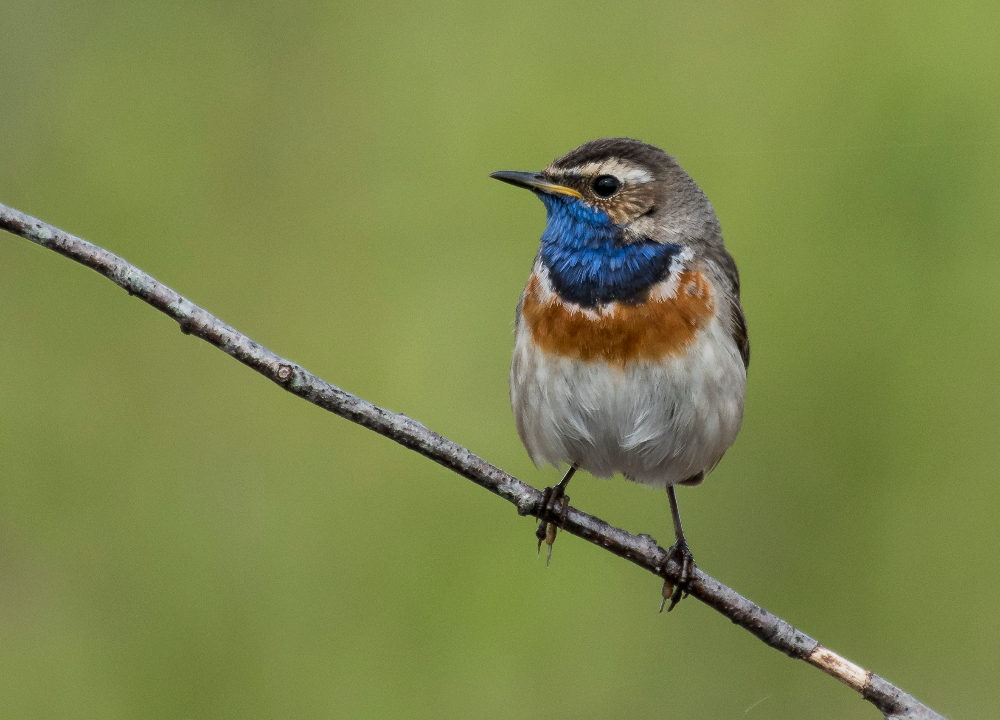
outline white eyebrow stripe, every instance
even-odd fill
[[[565,174],[575,176],[589,176],[612,175],[629,184],[641,184],[650,182],[654,179],[651,173],[646,170],[616,158],[600,162],[592,162],[586,163],[576,168],[568,169]]]
[[[645,170],[640,168],[632,168],[623,174],[622,178],[625,182],[637,184],[647,183],[653,180],[652,174]]]

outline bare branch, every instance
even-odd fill
[[[374,431],[441,464],[515,505],[519,514],[541,517],[542,493],[412,419],[374,405],[331,384],[255,342],[115,254],[0,203],[0,227],[87,266],[176,320],[183,332],[200,337],[292,393],[338,415]],[[689,593],[776,649],[794,658],[803,660],[847,684],[880,710],[887,720],[944,720],[941,716],[884,679],[848,661],[697,568]],[[677,581],[681,568],[675,560],[666,561],[666,553],[648,534],[634,535],[569,506],[563,516],[565,530],[633,563],[668,581]]]

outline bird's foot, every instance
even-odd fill
[[[670,599],[670,604],[667,608],[667,612],[671,611],[681,599],[689,595],[689,585],[696,567],[693,556],[685,541],[679,541],[668,550],[664,563],[664,567],[672,559],[677,560],[681,567],[680,575],[676,583],[665,580],[662,593],[664,597],[659,610],[662,612],[667,600]]]
[[[561,483],[553,487],[546,487],[543,492],[543,497],[538,516],[540,520],[536,533],[539,554],[543,540],[548,546],[546,565],[548,567],[552,553],[552,546],[555,540],[557,532],[557,524],[560,529],[565,528],[565,514],[570,498],[564,493],[563,484]],[[554,514],[557,519],[554,523],[546,519]]]

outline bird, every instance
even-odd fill
[[[660,611],[669,597],[671,610],[687,594],[696,566],[682,528],[675,485],[698,486],[733,444],[743,421],[750,348],[736,263],[724,246],[720,225],[711,202],[673,156],[642,141],[621,137],[589,141],[553,161],[540,172],[496,171],[490,177],[534,192],[546,207],[546,226],[515,315],[513,356],[509,380],[511,403],[519,437],[535,465],[569,466],[558,486],[545,488],[537,532],[539,552],[543,538],[547,542],[549,562],[558,522],[569,503],[564,489],[578,469],[602,479],[619,473],[630,481],[667,490],[675,537],[664,564],[674,558],[682,568],[676,583],[665,581]]]

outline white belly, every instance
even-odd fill
[[[510,378],[511,399],[519,435],[535,464],[574,463],[597,477],[609,477],[616,471],[637,482],[662,488],[712,469],[735,440],[742,421],[746,383],[746,371],[736,347],[715,318],[700,330],[695,340],[681,356],[654,361],[631,362],[621,369],[599,362],[585,362],[542,352],[532,341],[524,323],[519,323]]]

